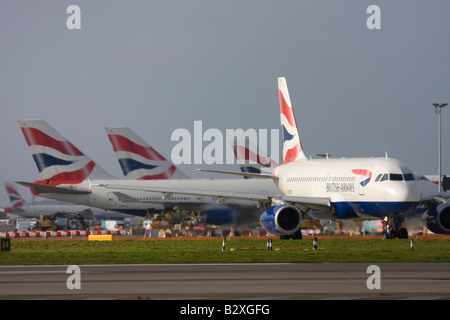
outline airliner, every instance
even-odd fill
[[[256,146],[250,144],[249,141],[243,140],[236,140],[232,145],[237,160],[240,165],[241,172],[248,173],[261,173],[266,174],[273,171],[278,165],[270,156],[260,150],[256,150]],[[426,193],[433,194],[436,190],[437,176],[423,175],[419,175],[415,174],[420,183],[422,190]],[[426,210],[422,205],[411,214],[405,217],[405,224],[410,225],[412,220],[420,220],[420,219]],[[320,219],[320,215],[316,214],[317,220],[323,220],[321,221],[329,220],[329,216],[326,214],[324,215],[325,219]],[[327,153],[319,156],[329,159],[330,155]],[[384,219],[379,219],[384,223],[385,223]],[[391,228],[385,228],[388,230]],[[313,214],[315,213],[309,212]]]
[[[283,137],[283,164],[277,167],[271,175],[265,175],[276,183],[283,195],[283,203],[272,207],[261,216],[261,223],[266,225],[268,229],[272,226],[273,230],[268,230],[274,232],[278,227],[273,222],[277,216],[284,212],[295,224],[300,217],[299,211],[307,211],[313,218],[320,219],[347,220],[345,219],[364,220],[387,218],[393,226],[393,236],[407,237],[407,231],[400,227],[405,217],[414,212],[419,205],[424,205],[428,208],[423,217],[428,228],[432,231],[438,233],[450,233],[450,205],[445,198],[448,194],[433,193],[430,189],[430,184],[422,183],[412,170],[403,162],[386,157],[382,158],[354,158],[330,159],[329,157],[317,159],[309,159],[305,156],[299,136],[297,125],[285,77],[279,77],[278,81],[280,112],[280,119]],[[202,171],[220,172],[216,170],[204,170]]]
[[[19,216],[21,218],[30,218],[40,219],[42,215],[48,215],[58,213],[66,213],[81,214],[86,219],[96,219],[100,220],[107,219],[116,219],[121,220],[132,216],[116,212],[104,212],[106,211],[86,206],[62,204],[30,204],[24,199],[15,186],[11,183],[5,183],[5,188],[12,206],[3,209],[7,214]]]
[[[106,130],[127,179],[118,179],[112,176],[104,170],[47,123],[43,120],[19,120],[19,124],[32,154],[42,179],[33,183],[23,182],[17,182],[30,188],[33,193],[40,196],[53,199],[141,216],[152,213],[178,209],[199,211],[201,219],[211,224],[239,224],[242,220],[251,221],[253,216],[259,217],[261,210],[255,201],[244,199],[232,199],[225,203],[217,198],[221,193],[212,196],[179,194],[173,192],[163,193],[162,197],[160,192],[150,192],[134,188],[154,182],[157,186],[169,178],[190,187],[192,179],[188,179],[178,168],[173,169],[173,164],[166,160],[130,129],[107,127]],[[120,188],[104,188],[104,185],[120,184]],[[280,193],[273,183],[269,182],[273,191]],[[209,179],[198,179],[197,183],[207,183]],[[228,183],[234,184],[236,179],[229,179]],[[183,178],[174,180],[174,175]]]
[[[104,127],[126,179],[143,180],[190,179],[185,173],[153,148],[143,139],[130,128],[122,126],[116,126],[114,127]],[[200,220],[212,224],[220,225],[227,224],[233,224],[233,227],[240,227],[244,224],[253,224],[258,221],[258,218],[261,211],[254,202],[230,200],[225,204],[217,204],[215,200],[211,197],[175,196],[165,198],[162,202],[165,203],[167,209],[174,209],[179,208],[184,209],[199,210],[197,216]],[[238,163],[247,163],[247,167],[253,165],[267,167],[276,163],[271,159],[260,154],[256,155],[258,163],[254,164],[248,161],[241,161],[241,158],[246,155],[250,157],[245,145],[238,145],[230,146],[236,151],[235,155]],[[156,194],[156,197],[152,197],[153,201],[161,202],[159,194]],[[266,160],[268,164],[261,162]]]
[[[393,222],[395,236],[403,236],[408,233],[400,228],[401,221],[420,205],[425,205],[427,209],[423,218],[428,229],[436,233],[450,233],[450,206],[444,193],[431,193],[423,189],[422,185],[408,165],[398,160],[386,157],[376,158],[309,159],[305,156],[299,136],[296,122],[285,78],[278,78],[278,90],[280,106],[280,118],[283,135],[283,163],[274,169],[272,174],[229,172],[203,169],[202,171],[220,172],[251,177],[259,179],[223,179],[211,180],[203,179],[139,180],[135,181],[114,179],[85,155],[76,161],[73,156],[81,157],[82,153],[71,144],[62,143],[58,155],[41,156],[48,151],[41,139],[30,139],[27,134],[40,132],[40,136],[46,131],[42,124],[26,120],[18,120],[41,173],[47,173],[43,179],[34,183],[20,182],[31,188],[33,192],[45,197],[60,198],[70,202],[83,202],[93,206],[108,205],[108,194],[115,192],[123,192],[133,196],[158,193],[166,198],[175,195],[187,195],[216,197],[218,203],[222,204],[233,199],[257,202],[259,206],[265,210],[260,216],[260,223],[269,233],[277,235],[291,235],[298,234],[303,214],[308,214],[315,218],[337,220],[365,220],[385,218]],[[49,160],[59,166],[58,170],[43,168],[41,163]],[[68,151],[63,156],[60,151]]]

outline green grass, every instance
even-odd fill
[[[200,240],[168,240],[160,241],[121,240],[107,241],[69,240],[59,241],[50,240],[38,241],[27,241],[15,240],[11,241],[11,252],[0,252],[0,265],[58,265],[117,264],[165,264],[188,263],[328,263],[358,262],[362,263],[405,262],[450,262],[450,241],[433,239],[414,240],[414,250],[410,250],[410,240],[397,240],[367,239],[362,240],[342,239],[335,239],[319,240],[317,251],[312,250],[312,240],[273,240],[273,251],[267,251],[266,240],[233,239],[226,242],[226,250],[222,252],[222,241]]]

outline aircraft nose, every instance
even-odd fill
[[[402,204],[399,209],[400,212],[405,213],[415,209],[420,201],[421,197],[421,192],[420,185],[418,181],[410,181],[401,183],[397,191],[397,201]]]
[[[387,192],[386,196],[394,201],[399,202],[418,202],[421,198],[421,188],[418,180],[413,180],[415,181],[401,182],[399,181],[391,184],[390,188],[385,189]]]
[[[402,214],[407,213],[416,208],[419,201],[420,201],[421,195],[420,188],[417,180],[413,182],[406,182],[400,183],[396,186],[394,196],[396,202],[394,213]]]
[[[417,194],[417,189],[418,191],[417,185],[416,183],[408,182],[395,182],[395,185],[393,185],[393,193],[398,200],[401,201],[406,201],[414,199],[414,201]]]

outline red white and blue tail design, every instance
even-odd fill
[[[273,169],[277,167],[278,163],[268,156],[261,150],[258,150],[256,146],[252,145],[248,140],[239,140],[235,139],[232,143],[232,147],[238,164],[239,164],[242,172],[247,173],[272,173]],[[245,178],[249,178],[247,175]]]
[[[138,180],[162,180],[174,178],[177,179],[184,179],[188,178],[185,174],[178,169],[173,163],[167,160],[149,145],[140,137],[130,129],[126,127],[105,127],[106,131],[124,174],[127,179]]]
[[[283,161],[286,163],[297,161],[303,161],[307,159],[303,151],[299,136],[296,122],[290,98],[285,77],[280,77],[278,80],[278,85],[280,109],[280,118],[282,130],[283,144]]]
[[[65,138],[43,120],[18,120],[21,129],[42,178],[47,185],[72,184],[77,184],[87,179],[115,179],[106,172]]]
[[[10,183],[5,183],[5,188],[7,192],[11,205],[11,207],[7,208],[4,209],[5,212],[10,213],[14,211],[16,209],[25,206],[26,202],[14,186]]]

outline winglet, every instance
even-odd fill
[[[302,147],[298,132],[297,125],[291,102],[286,80],[284,77],[278,77],[278,85],[280,109],[280,120],[282,128],[283,146],[283,161],[286,163],[297,161],[303,161],[307,160]]]

